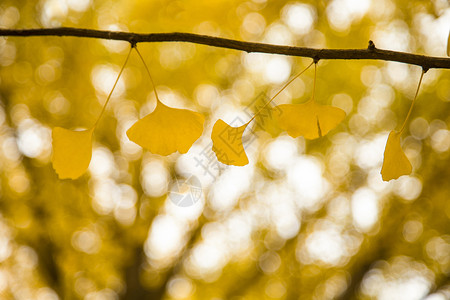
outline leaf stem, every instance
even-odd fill
[[[152,86],[154,90],[157,102],[160,102],[156,88],[155,84],[152,77],[148,67],[144,60],[143,56],[142,56],[137,47],[136,45],[135,47],[134,47],[140,58],[145,67],[146,70],[152,84]]]
[[[317,61],[314,61],[314,75],[313,88],[311,101],[315,101],[315,97],[316,83],[317,67]]]
[[[105,111],[106,107],[110,100],[112,94],[117,84],[126,65],[130,56],[132,49],[132,47],[130,47],[130,49],[128,53],[124,63],[122,66],[120,71],[112,88],[108,96],[100,114],[98,118],[94,124],[91,130],[94,130],[96,127],[99,121],[103,115]]]
[[[310,68],[311,66],[314,62],[313,62],[310,64],[303,70],[297,74],[282,87],[266,104],[253,115],[253,117],[244,125],[248,125],[251,121],[255,119],[256,116],[272,102],[284,89],[288,86],[297,78]]]
[[[424,75],[426,71],[423,68],[422,71],[420,78],[415,95],[413,99],[409,110],[405,120],[399,132],[401,133],[399,134],[403,133],[404,130],[407,122],[411,114],[416,99],[422,82],[423,76]]]

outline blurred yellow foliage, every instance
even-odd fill
[[[373,60],[321,60],[314,99],[313,74],[305,73],[276,95],[270,107],[283,108],[284,132],[277,129],[268,135],[265,125],[274,126],[277,112],[257,115],[251,129],[246,125],[234,128],[233,118],[247,120],[263,105],[253,99],[268,99],[297,72],[311,63],[311,59],[240,51],[183,43],[138,43],[142,56],[148,59],[161,101],[154,107],[156,91],[149,87],[146,71],[138,57],[133,54],[117,79],[131,43],[83,37],[0,37],[0,299],[409,299],[447,299],[448,291],[450,232],[450,167],[450,82],[447,70],[429,69],[418,99],[402,132],[389,134],[383,170],[385,180],[415,170],[411,174],[385,183],[380,175],[387,135],[404,121],[421,69],[415,65]],[[263,0],[206,1],[4,0],[0,2],[0,28],[38,28],[63,26],[142,33],[161,32],[189,32],[241,40],[292,46],[338,49],[366,48],[368,39],[374,41],[376,48],[445,57],[447,49],[449,4],[444,1],[400,0],[267,1]],[[230,167],[219,163],[222,152],[234,161]],[[67,129],[90,128],[95,123],[95,131],[72,131]]]

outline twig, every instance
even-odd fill
[[[442,57],[433,57],[402,52],[378,49],[371,40],[367,49],[317,49],[302,47],[285,46],[241,41],[230,39],[196,34],[175,32],[173,33],[158,33],[142,34],[126,32],[94,30],[90,29],[62,27],[60,28],[22,29],[0,29],[0,36],[19,36],[23,37],[34,36],[67,36],[106,39],[128,41],[133,45],[137,43],[148,42],[186,42],[249,52],[256,52],[274,54],[279,54],[293,56],[309,57],[316,60],[323,59],[336,59],[355,60],[366,59],[392,61],[410,64],[420,66],[425,69],[437,68],[450,69],[450,58]]]

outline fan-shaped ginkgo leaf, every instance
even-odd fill
[[[64,179],[68,178],[75,179],[81,176],[86,171],[89,166],[92,154],[92,139],[93,129],[81,131],[73,131],[59,127],[55,127],[52,132],[52,141],[53,149],[52,164],[54,169],[60,178]]]
[[[280,128],[287,131],[289,135],[295,138],[299,136],[303,136],[307,139],[315,139],[323,136],[333,129],[345,118],[346,114],[342,109],[331,106],[318,104],[312,99],[307,102],[300,104],[283,104],[276,107],[281,113],[274,115],[277,120]]]
[[[411,164],[401,148],[400,141],[401,132],[391,131],[388,138],[384,154],[384,159],[381,171],[382,179],[385,181],[396,179],[403,175],[408,175],[412,172],[412,168]]]
[[[242,136],[248,123],[243,125],[239,127],[233,127],[224,122],[223,120],[219,119],[214,125],[212,132],[211,137],[213,144],[212,148],[216,155],[219,161],[223,163],[228,165],[243,166],[249,162],[243,146],[242,140]]]
[[[204,116],[199,113],[185,109],[179,109],[168,107],[158,100],[154,111],[135,123],[127,132],[128,138],[137,144],[155,154],[168,155],[174,152],[185,153],[189,150],[192,145],[201,135],[203,131]]]

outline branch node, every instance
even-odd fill
[[[316,65],[319,61],[320,59],[320,57],[316,55],[316,56],[313,57],[313,61]]]
[[[369,40],[368,49],[373,51],[374,50],[376,49],[374,42],[371,40]]]
[[[129,40],[128,40],[131,45],[131,48],[135,48],[137,43],[134,36],[130,36]]]
[[[430,69],[427,67],[422,66],[422,70],[424,74]]]

